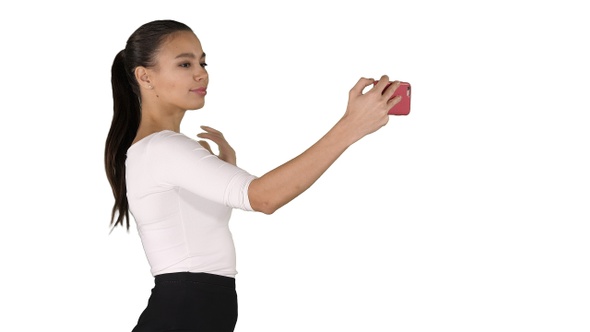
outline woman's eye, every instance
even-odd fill
[[[206,64],[208,63],[202,63],[200,64],[202,68],[203,66],[203,68],[209,65]]]
[[[188,68],[191,66],[190,63],[183,63],[179,65],[181,66],[179,67]]]

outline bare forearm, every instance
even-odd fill
[[[297,157],[265,174],[251,183],[249,189],[249,197],[251,205],[254,210],[270,214],[289,202],[309,188],[341,155],[348,147],[358,139],[354,135],[351,125],[344,117],[325,135],[317,142]]]

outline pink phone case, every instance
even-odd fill
[[[402,99],[395,105],[393,107],[388,113],[390,115],[408,115],[410,112],[411,90],[411,86],[410,83],[404,82],[400,82],[400,86],[396,90],[390,99],[400,95]],[[377,80],[374,84],[377,84]],[[389,86],[390,82],[387,86]]]

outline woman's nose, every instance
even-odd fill
[[[196,72],[194,76],[194,79],[197,81],[201,81],[207,78],[208,77],[208,73],[207,72],[205,69],[202,68]]]

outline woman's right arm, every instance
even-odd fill
[[[248,189],[248,197],[252,208],[256,211],[271,214],[281,207],[289,202],[309,188],[335,161],[348,147],[363,137],[377,130],[387,124],[389,117],[387,113],[399,101],[399,97],[389,100],[390,97],[399,85],[398,81],[388,86],[389,78],[384,75],[374,87],[366,93],[361,93],[365,88],[374,83],[374,79],[361,78],[350,91],[347,109],[343,117],[317,142],[297,157],[278,167],[251,182]]]

